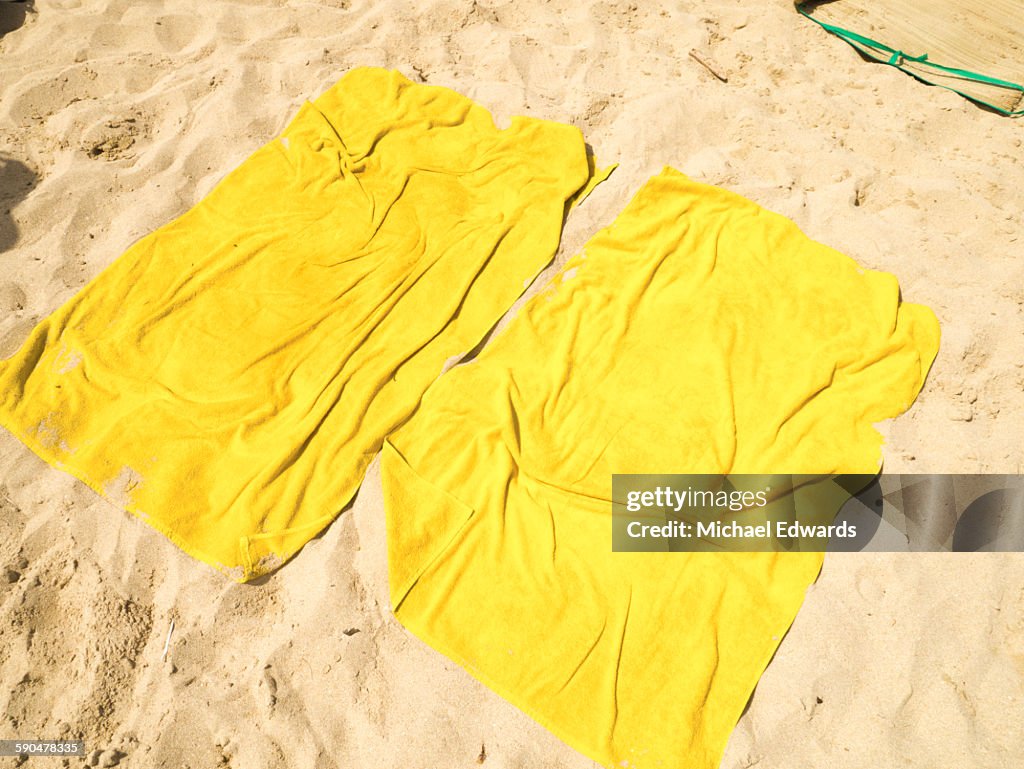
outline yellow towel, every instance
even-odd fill
[[[306,103],[280,137],[258,150],[192,210],[138,242],[68,303],[39,325],[14,357],[0,364],[0,422],[50,463],[71,473],[163,532],[186,551],[243,581],[277,567],[330,522],[350,500],[386,434],[407,419],[448,360],[472,349],[555,254],[567,203],[591,177],[582,135],[574,127],[519,117],[499,131],[486,109],[447,89],[414,84],[396,72],[366,68],[352,71],[313,103]]]
[[[793,223],[727,191],[695,183],[668,168],[646,185],[611,226],[597,235],[548,288],[534,297],[476,360],[452,370],[430,388],[417,415],[385,444],[382,468],[388,524],[391,601],[402,624],[582,752],[609,767],[711,769],[718,766],[729,733],[823,563],[819,553],[611,553],[611,477],[613,473],[872,473],[879,467],[881,439],[871,424],[899,414],[913,402],[937,350],[940,330],[930,310],[901,302],[896,279],[889,274],[861,270],[852,260],[803,236]]]

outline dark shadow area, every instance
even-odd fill
[[[988,492],[972,502],[964,511],[957,524],[953,539],[953,552],[1024,552],[1024,488],[999,489]]]
[[[833,0],[808,0],[810,1],[798,3],[799,9],[808,13],[811,13],[819,7],[835,1]]]
[[[13,2],[9,0],[0,0],[0,38],[7,34],[20,28],[24,23],[29,13],[34,12],[34,5],[33,0],[17,0]]]
[[[0,154],[0,254],[14,246],[18,239],[18,229],[12,214],[13,208],[27,196],[37,184],[39,180],[37,173],[24,163]],[[0,2],[0,10],[7,4]]]

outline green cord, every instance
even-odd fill
[[[849,30],[820,21],[805,10],[805,3],[797,3],[796,8],[799,13],[859,50],[858,44],[872,50],[890,54],[888,61],[878,60],[914,75],[914,73],[902,68],[903,61],[917,62],[948,74],[955,75],[972,81],[1018,91],[1024,94],[1024,85],[994,78],[978,73],[937,64],[928,60],[928,53],[915,57]],[[1011,111],[990,103],[951,87],[937,83],[933,83],[993,109],[1005,115],[1012,116],[1024,115],[1024,109]]]

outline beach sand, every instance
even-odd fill
[[[1020,472],[1024,439],[1024,206],[1022,125],[861,57],[778,0],[675,3],[411,0],[225,1],[38,0],[33,7],[0,3],[0,292],[0,356],[11,355],[32,328],[139,238],[189,208],[250,153],[277,134],[299,107],[357,65],[380,65],[469,95],[491,110],[501,125],[517,113],[577,124],[603,163],[620,162],[619,170],[568,218],[560,262],[612,219],[647,177],[670,164],[699,180],[723,186],[795,220],[812,237],[899,278],[904,298],[933,307],[943,327],[942,349],[922,394],[908,413],[883,426],[886,468],[893,472]],[[308,767],[570,769],[596,766],[398,626],[388,610],[381,482],[375,462],[354,505],[282,570],[256,584],[235,585],[39,458],[0,430],[0,738],[82,738],[95,764],[140,767]],[[895,767],[993,769],[1016,765],[1024,745],[1024,557],[1018,555],[851,555],[831,556],[729,742],[723,769]]]

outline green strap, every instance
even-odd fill
[[[945,66],[929,61],[927,53],[915,57],[854,32],[822,21],[812,16],[805,8],[806,3],[797,3],[796,8],[799,13],[856,48],[860,45],[872,50],[890,54],[888,61],[882,62],[907,71],[901,66],[905,60],[922,64],[947,74],[954,75],[976,82],[1014,90],[1024,94],[1024,85],[1009,82],[966,70]],[[1013,116],[1024,115],[1024,109],[1012,111],[984,101],[976,97],[940,83],[933,83],[993,109],[1005,115]]]

